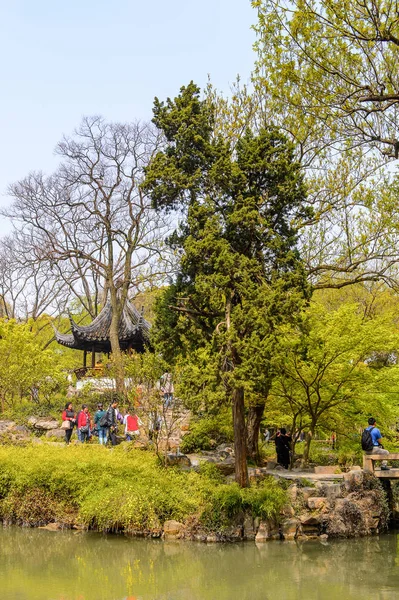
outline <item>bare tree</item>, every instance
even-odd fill
[[[77,289],[82,290],[89,314],[95,314],[94,305],[102,288],[103,301],[107,295],[112,305],[112,320],[110,328],[110,339],[114,362],[117,392],[124,393],[124,372],[118,336],[119,321],[131,287],[139,289],[142,284],[164,275],[164,266],[160,264],[167,225],[151,208],[150,202],[141,189],[145,166],[159,145],[157,134],[150,125],[138,122],[128,124],[108,123],[99,117],[85,118],[73,138],[66,137],[57,145],[57,153],[63,158],[60,166],[53,175],[46,176],[41,173],[32,173],[9,188],[14,203],[5,213],[12,218],[18,231],[28,239],[33,259],[52,268],[68,285],[75,295]]]

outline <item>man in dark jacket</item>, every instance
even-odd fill
[[[290,461],[290,449],[292,440],[291,436],[287,433],[285,428],[281,428],[279,432],[277,433],[275,441],[277,456],[277,462],[286,469],[290,468],[289,467]]]
[[[118,410],[118,403],[115,399],[110,405],[107,410],[106,417],[108,433],[108,437],[111,441],[112,446],[117,445],[117,429],[118,423],[124,421]]]

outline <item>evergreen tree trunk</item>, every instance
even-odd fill
[[[246,435],[245,413],[244,396],[244,389],[241,387],[235,387],[232,392],[232,405],[233,417],[234,439],[235,465],[235,481],[242,487],[248,487],[249,483],[248,475],[247,460]]]
[[[259,442],[260,425],[264,414],[265,402],[262,402],[249,407],[247,421],[247,450],[249,458],[255,461],[256,465],[260,463]]]

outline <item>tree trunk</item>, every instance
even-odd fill
[[[314,427],[312,426],[306,434],[305,447],[302,459],[302,465],[303,465],[307,464],[309,460],[310,446],[314,433]]]
[[[110,340],[112,353],[112,357],[114,366],[115,374],[115,379],[116,391],[118,395],[125,396],[125,384],[124,371],[123,356],[120,348],[119,339],[119,319],[117,314],[115,315],[114,309],[110,327]]]
[[[248,475],[247,460],[246,435],[245,413],[244,398],[244,391],[243,387],[233,388],[232,397],[232,407],[233,417],[234,439],[235,463],[235,481],[242,487],[248,487],[249,483]]]
[[[257,465],[260,464],[259,442],[260,424],[264,414],[265,402],[262,402],[249,407],[247,419],[247,447],[248,457],[253,460],[254,460]]]

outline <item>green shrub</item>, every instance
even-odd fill
[[[161,527],[166,520],[175,519],[181,521],[193,519],[209,529],[222,529],[245,510],[254,516],[267,517],[278,515],[285,498],[285,491],[273,479],[267,480],[260,485],[243,490],[236,485],[226,483],[216,471],[213,465],[201,467],[200,472],[182,472],[177,469],[160,467],[156,456],[148,452],[131,449],[127,452],[123,446],[109,450],[100,446],[52,446],[44,445],[20,448],[0,446],[0,518],[19,523],[34,525],[55,521],[68,525],[75,523],[102,531],[144,531]]]
[[[232,421],[230,412],[224,411],[220,414],[216,415],[206,415],[193,418],[190,424],[190,430],[188,434],[183,437],[181,444],[181,450],[186,453],[197,452],[203,450],[211,450],[218,445],[224,443],[232,443],[233,435]]]

